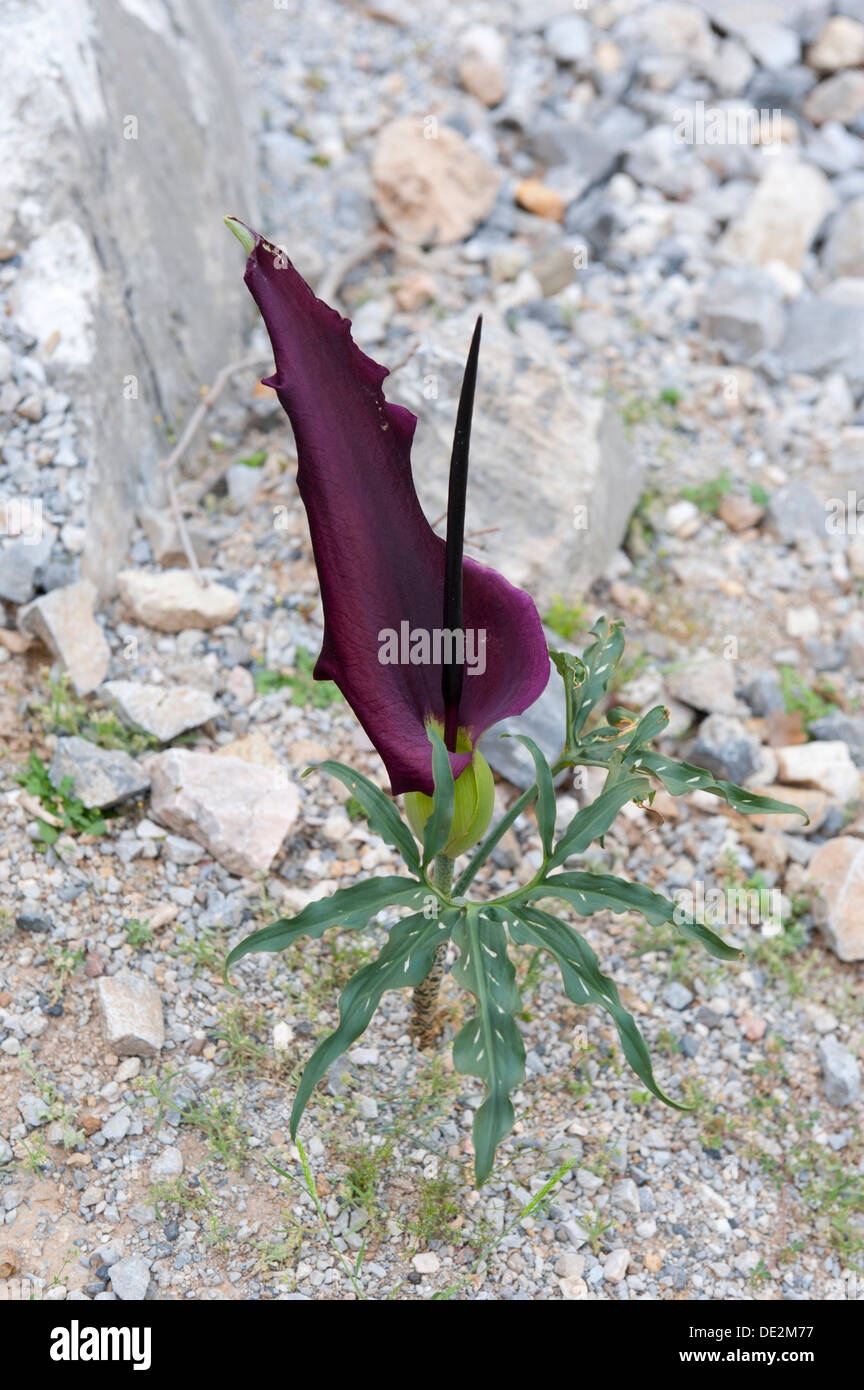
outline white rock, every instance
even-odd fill
[[[383,126],[372,159],[375,204],[384,224],[400,238],[414,244],[449,243],[463,240],[493,210],[501,174],[473,149],[458,132],[433,117],[426,121],[404,116]]]
[[[619,1282],[625,1275],[630,1262],[630,1251],[625,1248],[619,1248],[612,1251],[605,1260],[603,1268],[603,1278],[609,1282]]]
[[[158,821],[203,846],[230,872],[244,877],[268,871],[299,811],[299,793],[282,770],[263,766],[234,757],[172,749],[144,760],[151,779],[151,815]]]
[[[857,67],[864,63],[864,26],[856,20],[845,15],[833,15],[827,21],[814,43],[810,45],[806,55],[808,66],[823,72],[834,72],[841,69]]]
[[[860,787],[861,773],[852,760],[847,744],[838,740],[827,740],[776,749],[781,781],[787,785],[813,787],[823,791],[843,805],[857,796]]]
[[[290,1025],[284,1021],[279,1021],[274,1026],[272,1033],[272,1041],[274,1050],[277,1054],[286,1052],[290,1047],[294,1039],[294,1032]]]
[[[761,265],[777,259],[796,270],[800,270],[807,252],[824,220],[837,203],[836,195],[824,174],[812,165],[789,157],[777,156],[767,162],[765,171],[743,215],[732,223],[719,244],[718,253],[723,259]]]
[[[612,1204],[620,1209],[637,1215],[640,1210],[638,1191],[636,1184],[630,1179],[621,1179],[613,1184],[611,1195]]]
[[[117,578],[122,598],[137,621],[160,631],[177,632],[189,629],[208,629],[232,622],[239,610],[240,600],[236,592],[218,583],[199,584],[191,570],[173,569],[154,573],[136,570],[122,571]]]
[[[98,999],[102,1015],[104,1040],[111,1051],[119,1055],[153,1056],[158,1054],[164,1044],[164,1028],[161,999],[157,987],[144,976],[123,971],[113,976],[102,975],[96,982]]]
[[[184,1162],[181,1150],[174,1146],[166,1146],[162,1153],[151,1163],[149,1172],[151,1181],[156,1181],[178,1177],[182,1174],[184,1167]]]
[[[787,634],[795,638],[803,638],[817,635],[821,627],[821,620],[818,610],[812,605],[806,605],[799,607],[793,607],[787,610],[785,623]]]
[[[413,1257],[412,1262],[416,1271],[421,1274],[435,1274],[440,1268],[440,1261],[438,1256],[434,1252],[429,1251],[418,1253]]]
[[[816,888],[817,897],[814,906],[814,917],[828,943],[842,961],[864,961],[864,840],[848,835],[840,835],[827,840],[814,854],[808,867],[808,880]]]
[[[126,681],[107,681],[99,691],[104,701],[116,711],[127,726],[141,729],[161,742],[167,742],[184,732],[198,727],[209,720],[218,718],[222,711],[216,702],[206,691],[190,686],[167,686]]]
[[[588,1287],[586,1281],[580,1277],[567,1277],[559,1280],[559,1285],[563,1298],[568,1301],[586,1301],[588,1296]]]
[[[104,634],[93,615],[96,588],[89,580],[83,580],[78,583],[54,590],[38,598],[18,613],[18,626],[41,641],[63,662],[78,696],[90,693],[104,681],[110,658],[110,649]]]

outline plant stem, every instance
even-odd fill
[[[419,1050],[430,1050],[435,1046],[438,1030],[438,1000],[441,981],[443,977],[446,957],[446,942],[438,948],[429,975],[413,991],[413,1013],[411,1031]],[[442,853],[435,858],[434,869],[434,886],[441,894],[448,895],[452,882],[454,861]]]

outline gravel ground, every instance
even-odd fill
[[[129,754],[139,773],[164,742],[129,731],[111,712],[105,687],[81,699],[42,647],[0,644],[0,1078],[0,1268],[56,1299],[429,1299],[852,1299],[864,1297],[864,1152],[857,1060],[863,1056],[861,916],[848,925],[859,952],[841,960],[818,903],[840,870],[812,870],[833,847],[864,842],[861,792],[864,556],[848,491],[864,487],[856,324],[840,316],[820,359],[822,297],[842,280],[849,307],[863,281],[836,223],[864,193],[860,114],[815,120],[811,92],[834,79],[806,45],[819,36],[790,14],[795,53],[781,66],[760,66],[754,38],[710,27],[697,6],[651,5],[653,38],[637,32],[638,5],[449,7],[321,3],[289,10],[237,3],[232,21],[260,153],[263,225],[314,283],[379,227],[369,161],[380,128],[401,115],[436,113],[503,174],[494,209],[473,236],[435,247],[373,250],[334,287],[378,359],[397,363],[429,323],[487,300],[548,336],[586,397],[607,394],[648,474],[625,544],[587,595],[563,590],[546,623],[579,649],[597,615],[624,616],[630,641],[615,700],[640,710],[663,700],[673,713],[666,749],[730,776],[808,803],[809,828],[738,816],[707,795],[656,799],[662,823],[634,808],[584,860],[664,891],[776,890],[781,924],[732,924],[726,934],[749,953],[742,965],[722,966],[631,916],[594,915],[583,929],[650,1043],[660,1085],[693,1108],[677,1113],[648,1098],[623,1061],[611,1024],[568,1005],[551,968],[517,948],[528,1073],[491,1182],[474,1191],[469,1127],[482,1095],[449,1062],[411,1047],[407,993],[388,994],[368,1031],[316,1095],[301,1127],[314,1201],[286,1126],[300,1067],[336,1017],[339,987],[383,940],[388,921],[243,962],[224,984],[224,952],[255,927],[366,875],[399,872],[393,853],[351,811],[340,786],[302,770],[325,756],[342,758],[385,786],[381,765],[344,702],[308,679],[322,621],[302,510],[293,487],[291,433],[250,372],[235,379],[188,463],[182,496],[208,550],[205,574],[227,588],[237,613],[208,629],[156,630],[119,599],[97,617],[110,651],[107,680],[189,687],[210,699],[172,745],[272,768],[296,796],[297,811],[268,869],[231,872],[199,826],[166,828],[145,795],[127,796],[105,823],[78,812],[45,836],[45,771],[70,736]],[[0,352],[0,405],[7,425],[0,481],[18,496],[38,487],[52,531],[47,553],[18,552],[0,626],[14,638],[19,604],[76,580],[85,501],[75,408],[7,313]],[[796,253],[780,235],[735,309],[720,243],[741,218],[764,166],[753,146],[627,150],[683,100],[757,99],[794,118],[801,165],[824,181],[783,222],[799,231],[819,197],[825,212]],[[586,173],[580,141],[557,166],[530,153],[549,119],[602,127],[619,151],[601,173]],[[534,819],[521,817],[479,881],[491,893],[517,887],[541,862]],[[150,982],[150,1019],[113,1036],[100,1005],[108,979]],[[516,186],[537,174],[564,200],[563,222],[517,206]],[[550,293],[548,262],[588,238],[588,266]],[[442,997],[445,1035],[462,1025],[466,1000],[447,976]],[[160,557],[143,529],[133,542],[129,568],[143,572]],[[788,750],[817,749],[820,765],[796,779]],[[504,99],[489,105],[475,93],[494,81],[497,53]],[[813,314],[790,344],[775,318]],[[416,302],[398,291],[421,272],[433,282]],[[842,526],[826,527],[826,501],[844,499]],[[562,788],[562,815],[585,796],[578,786]],[[14,288],[13,261],[0,268],[0,292]],[[459,66],[480,51],[484,72]],[[516,794],[502,779],[500,807]]]

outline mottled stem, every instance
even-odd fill
[[[438,949],[428,976],[413,989],[413,1013],[411,1031],[417,1046],[422,1050],[431,1050],[436,1044],[438,1032],[438,1004],[440,985],[444,973],[447,947],[445,942]],[[440,853],[435,859],[434,870],[434,886],[445,895],[449,892],[452,882],[454,860]]]

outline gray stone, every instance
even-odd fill
[[[771,493],[766,513],[765,524],[783,543],[792,544],[814,536],[824,540],[826,536],[826,510],[824,504],[808,487],[800,483],[791,483]]]
[[[547,47],[557,61],[567,64],[585,65],[590,58],[592,47],[592,29],[586,20],[577,15],[564,15],[554,20],[546,29],[544,36]]]
[[[741,785],[759,769],[761,744],[758,738],[747,730],[738,718],[718,714],[713,714],[702,723],[687,759],[698,766],[706,769],[716,777],[723,778]]]
[[[746,715],[746,706],[735,697],[734,663],[723,660],[708,659],[703,661],[697,661],[670,672],[666,679],[666,689],[669,695],[696,710],[709,714]]]
[[[56,527],[43,524],[41,536],[23,536],[7,541],[0,551],[0,598],[18,604],[27,603],[34,596],[38,573],[48,560],[57,534]]]
[[[85,572],[107,591],[124,557],[139,489],[162,503],[165,481],[158,466],[165,449],[164,421],[185,418],[200,389],[238,349],[244,322],[245,295],[238,249],[220,222],[226,210],[244,210],[255,220],[254,165],[247,152],[234,62],[220,29],[217,8],[201,0],[68,0],[60,28],[54,6],[39,0],[25,7],[3,7],[0,41],[4,56],[4,117],[0,122],[0,239],[12,242],[20,252],[20,268],[12,290],[13,310],[21,327],[41,345],[52,339],[51,377],[86,407],[79,420],[92,422],[78,449],[89,460]]]
[[[155,985],[145,977],[128,971],[121,971],[117,975],[100,977],[96,982],[98,999],[102,1015],[104,1040],[111,1050],[119,1055],[147,1057],[157,1055],[164,1043],[164,1027],[160,994]]]
[[[182,1174],[184,1166],[183,1155],[179,1148],[172,1146],[166,1146],[162,1153],[154,1160],[150,1167],[150,1179],[154,1182],[164,1179],[174,1178]]]
[[[25,1094],[20,1097],[18,1103],[18,1109],[26,1125],[31,1128],[39,1127],[47,1121],[49,1114],[48,1108],[42,1097],[35,1094]]]
[[[42,915],[25,913],[16,916],[15,923],[20,930],[37,933],[50,933],[52,929],[52,923],[50,919]]]
[[[145,1299],[150,1279],[150,1265],[141,1255],[128,1255],[111,1266],[109,1276],[112,1288],[118,1299],[125,1301],[141,1301]]]
[[[100,694],[106,704],[113,708],[128,727],[141,729],[161,742],[167,742],[183,733],[221,715],[221,708],[207,692],[195,687],[147,684],[127,681],[108,681],[101,687]]]
[[[705,13],[716,27],[723,32],[741,35],[747,29],[755,24],[783,24],[795,29],[805,39],[815,38],[831,7],[828,0],[693,0],[696,6]]]
[[[480,383],[472,430],[472,465],[468,528],[494,528],[475,549],[468,540],[468,551],[529,591],[542,608],[560,591],[564,576],[569,592],[578,593],[602,573],[620,543],[642,487],[643,470],[626,439],[618,413],[599,397],[581,394],[546,329],[538,323],[521,321],[513,333],[497,311],[484,312]],[[423,328],[419,347],[399,373],[398,400],[417,412],[420,421],[412,450],[413,472],[427,516],[436,517],[446,510],[448,469],[456,407],[475,315],[473,311]],[[437,400],[428,400],[429,377],[437,383]]]
[[[115,1141],[124,1138],[129,1132],[132,1121],[132,1114],[128,1106],[124,1106],[107,1120],[102,1126],[101,1133],[108,1141]]]
[[[781,291],[776,281],[768,274],[742,268],[726,268],[714,277],[707,287],[700,305],[702,331],[719,345],[724,357],[730,361],[748,362],[759,353],[774,347],[782,336],[784,319]]]
[[[860,1068],[857,1060],[850,1050],[843,1046],[833,1037],[829,1036],[820,1041],[818,1051],[819,1059],[823,1074],[825,1094],[830,1104],[841,1107],[854,1103],[858,1097],[860,1085]]]
[[[855,389],[864,387],[864,303],[832,298],[826,294],[819,297],[802,297],[791,306],[784,335],[777,350],[785,370],[819,376],[841,372]]]
[[[864,768],[864,715],[848,715],[838,712],[823,717],[810,723],[809,728],[812,735],[816,740],[842,741],[848,746],[851,757],[858,767]]]
[[[613,1184],[611,1191],[611,1201],[614,1206],[629,1213],[638,1214],[640,1210],[638,1189],[633,1179],[620,1179]]]
[[[691,1003],[694,997],[691,991],[677,981],[671,981],[665,985],[662,991],[662,997],[665,1004],[670,1008],[677,1011],[682,1011]]]
[[[859,197],[844,206],[832,220],[823,251],[823,264],[828,274],[835,278],[843,276],[864,277],[864,197]]]
[[[106,808],[132,797],[146,793],[150,785],[150,779],[137,762],[122,750],[106,750],[77,736],[59,737],[48,775],[56,789],[66,777],[71,778],[73,795],[81,800],[88,809]]]
[[[753,714],[759,717],[766,717],[775,711],[784,709],[785,705],[783,694],[779,682],[771,671],[756,673],[742,689],[742,695]]]
[[[0,1136],[0,1167],[4,1166],[11,1162],[13,1155],[13,1151],[11,1146],[6,1139]]]
[[[614,169],[622,153],[623,146],[607,137],[591,123],[548,118],[533,125],[526,137],[526,147],[534,159],[547,168],[565,166],[569,173],[581,179],[583,192],[591,185],[608,177]],[[582,195],[578,193],[570,195],[577,197]]]
[[[242,507],[253,501],[262,483],[262,469],[241,463],[234,463],[228,469],[226,475],[226,482],[230,498],[238,507]]]
[[[660,191],[668,198],[689,199],[708,187],[712,177],[703,162],[697,157],[692,148],[678,141],[673,124],[659,124],[652,127],[632,143],[625,162],[626,172],[640,184]]]
[[[536,742],[551,763],[558,757],[563,745],[566,713],[563,683],[554,669],[546,689],[539,699],[522,715],[496,724],[484,735],[479,744],[480,751],[497,774],[524,791],[533,784],[536,774],[533,759],[527,749],[513,737],[504,735],[526,734]]]

